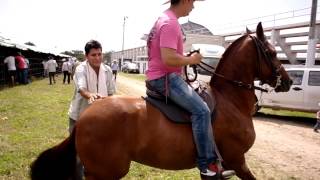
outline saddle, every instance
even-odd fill
[[[168,98],[168,99],[161,93],[160,93],[156,90],[146,81],[146,86],[147,90],[146,92],[147,96],[142,98],[153,106],[158,109],[170,120],[175,123],[191,123],[191,113],[190,113],[186,110],[175,103]],[[189,84],[198,94],[208,106],[211,112],[211,113],[212,118],[214,115],[214,111],[216,103],[214,96],[209,91],[210,87],[205,83],[205,84],[198,82],[200,81],[196,81],[191,84]]]

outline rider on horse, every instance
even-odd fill
[[[213,177],[219,175],[218,160],[217,162],[218,157],[215,151],[215,146],[213,138],[213,131],[211,123],[211,113],[207,105],[195,91],[185,82],[181,76],[182,68],[183,66],[200,63],[202,58],[201,54],[197,53],[193,53],[190,57],[183,56],[183,34],[179,23],[178,18],[186,16],[191,12],[194,6],[194,0],[170,0],[171,6],[158,18],[150,32],[147,43],[148,49],[148,70],[146,73],[148,84],[155,90],[164,95],[172,101],[186,110],[191,113],[191,119],[193,136],[197,151],[197,165],[200,171],[201,176],[208,177]]]

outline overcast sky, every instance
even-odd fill
[[[125,37],[125,49],[134,47],[144,45],[144,41],[140,40],[143,34],[148,33],[154,22],[161,12],[168,8],[170,5],[161,5],[165,0],[58,0],[0,0],[0,36],[4,36],[20,43],[30,41],[34,43],[39,47],[50,49],[54,48],[58,51],[71,50],[82,50],[86,42],[91,39],[95,39],[101,42],[103,46],[103,51],[121,50],[122,44],[123,17],[127,15]],[[299,9],[310,8],[313,0],[209,0],[202,2],[196,2],[195,7],[191,14],[187,17],[180,20],[181,24],[189,20],[201,24],[205,26],[215,33],[214,28],[229,23],[237,23],[243,20]]]

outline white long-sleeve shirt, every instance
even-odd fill
[[[79,117],[81,112],[85,110],[89,105],[88,100],[81,96],[80,91],[80,89],[83,89],[88,90],[88,86],[87,82],[88,78],[87,72],[86,70],[88,65],[89,64],[85,61],[76,67],[74,78],[75,88],[73,98],[70,104],[69,110],[68,114],[70,118],[74,120],[78,120]],[[110,67],[106,65],[105,65],[106,82],[105,82],[107,86],[107,94],[109,95],[113,95],[116,91],[114,83],[112,77],[112,71]]]

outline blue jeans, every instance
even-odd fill
[[[28,84],[28,69],[19,69],[18,71],[18,75],[19,83],[22,84]]]
[[[200,170],[206,169],[210,163],[217,161],[217,156],[214,148],[213,133],[211,122],[211,116],[210,111],[207,105],[195,91],[183,80],[181,76],[174,73],[172,73],[167,76],[168,80],[168,98],[191,113],[191,119],[193,135],[194,141],[196,145],[197,153],[197,165]],[[152,80],[150,81],[150,85],[159,92],[165,95],[165,87],[166,79],[167,78],[163,77],[158,79]]]

